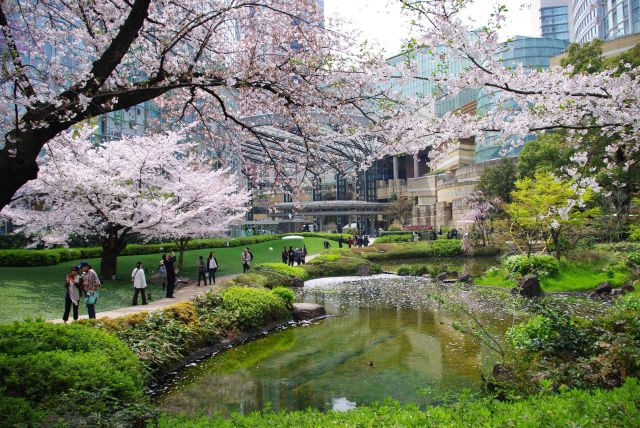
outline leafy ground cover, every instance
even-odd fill
[[[420,259],[425,260],[430,258],[445,257],[453,257],[461,255],[461,240],[438,240],[436,241],[427,241],[396,243],[376,243],[368,247],[351,249],[356,253],[368,260],[378,263],[400,259]]]
[[[61,317],[64,306],[64,278],[73,264],[77,264],[81,260],[75,260],[52,266],[4,268],[0,268],[0,323],[16,320],[21,320],[27,317],[49,319]],[[131,305],[132,292],[129,277],[138,260],[142,261],[148,270],[148,276],[154,272],[160,261],[160,254],[122,256],[118,260],[118,275],[123,281],[105,281],[97,308],[99,312]],[[210,251],[214,251],[219,265],[218,276],[240,273],[242,269],[239,247],[219,248],[194,250],[185,252],[185,269],[179,276],[197,277],[196,265],[199,255],[207,257]],[[309,254],[321,253],[323,238],[310,238],[300,240],[276,240],[250,245],[254,258],[253,264],[276,262],[280,261],[280,255],[283,246],[299,246],[306,245]],[[148,289],[154,299],[164,296],[160,286],[150,285]],[[99,259],[89,259],[90,264],[99,265]],[[86,308],[81,303],[80,314],[86,313]]]
[[[559,263],[559,267],[557,272],[541,279],[540,283],[542,288],[546,292],[575,291],[583,291],[593,289],[606,280],[614,286],[621,286],[629,280],[631,272],[629,268],[620,263],[612,263],[608,260],[602,259],[580,261],[563,259]],[[477,285],[493,286],[511,288],[516,285],[516,281],[510,277],[507,269],[498,267],[489,270],[483,275],[474,280]]]
[[[423,410],[417,404],[403,406],[391,401],[376,406],[362,407],[346,412],[321,412],[314,410],[291,412],[257,412],[246,416],[235,414],[229,418],[214,416],[194,418],[178,415],[164,415],[158,419],[158,428],[249,427],[253,428],[268,427],[296,428],[337,426],[347,427],[452,427],[473,426],[496,427],[504,426],[515,427],[569,426],[592,427],[625,427],[636,426],[640,416],[640,386],[637,380],[629,378],[623,387],[613,390],[597,390],[591,392],[576,390],[556,395],[538,395],[522,401],[508,402],[486,399],[474,401],[464,400],[448,406],[429,407]]]

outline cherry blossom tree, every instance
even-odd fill
[[[401,0],[400,4],[412,19],[417,35],[409,42],[409,50],[420,49],[433,52],[443,64],[450,60],[467,61],[469,66],[453,77],[444,66],[432,76],[418,76],[414,78],[429,80],[439,87],[439,96],[452,97],[469,88],[481,89],[491,96],[496,108],[482,116],[471,116],[450,112],[438,117],[428,106],[434,102],[434,97],[428,95],[421,100],[425,107],[423,119],[428,130],[421,141],[417,138],[404,149],[414,152],[426,145],[432,145],[436,154],[465,137],[475,136],[477,144],[483,144],[488,133],[508,145],[522,145],[527,135],[550,129],[564,129],[577,141],[591,130],[598,130],[604,136],[616,136],[607,148],[608,162],[613,165],[615,157],[623,157],[629,164],[640,147],[640,86],[637,79],[640,68],[626,63],[617,68],[588,74],[574,73],[572,68],[552,67],[548,69],[530,69],[521,65],[507,66],[500,61],[500,54],[505,48],[498,34],[507,12],[506,7],[497,4],[490,21],[480,29],[471,29],[463,23],[464,8],[474,0]]]
[[[0,106],[3,139],[0,145],[0,209],[7,205],[21,186],[38,175],[37,159],[44,145],[62,131],[98,115],[134,106],[155,99],[171,121],[196,120],[199,132],[223,162],[229,153],[269,163],[283,181],[300,181],[299,174],[326,160],[326,146],[337,134],[344,139],[372,135],[375,139],[389,131],[386,121],[404,113],[391,85],[379,83],[386,77],[403,75],[391,70],[380,53],[353,53],[353,38],[328,29],[316,2],[305,0],[114,0],[108,1],[8,0],[0,3],[0,82],[3,100]]]
[[[63,244],[71,234],[96,237],[101,243],[103,252],[100,270],[102,276],[109,278],[115,276],[118,256],[132,238],[188,236],[211,236],[223,232],[245,212],[248,194],[240,189],[238,179],[226,170],[213,170],[205,165],[192,146],[177,143],[183,136],[171,133],[112,141],[102,147],[94,145],[88,140],[92,130],[85,128],[77,133],[65,132],[48,143],[38,179],[30,182],[21,189],[13,203],[5,211],[25,234],[35,237],[47,244]]]

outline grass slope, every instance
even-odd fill
[[[26,317],[50,319],[61,317],[64,307],[64,279],[70,267],[81,260],[77,260],[52,266],[32,267],[0,268],[0,322],[7,322],[15,320],[22,320]],[[105,281],[97,308],[99,312],[131,305],[132,291],[129,278],[136,261],[142,261],[148,272],[148,277],[155,272],[160,260],[160,254],[123,256],[118,259],[118,277],[124,279],[120,281]],[[220,267],[217,276],[240,273],[242,269],[240,258],[242,247],[228,247],[230,248],[202,249],[185,252],[184,270],[178,275],[197,278],[196,269],[198,256],[207,257],[210,251],[214,251]],[[269,241],[249,246],[254,256],[253,265],[260,263],[281,261],[280,256],[283,246],[299,247],[306,244],[309,255],[319,253],[323,250],[321,238],[305,238],[301,240],[281,240]],[[154,299],[164,296],[160,286],[149,285],[148,289]],[[91,264],[98,267],[100,259],[88,259]],[[86,307],[81,303],[80,314],[86,314]]]
[[[604,262],[593,261],[585,262],[580,262],[569,260],[561,260],[559,272],[552,276],[541,280],[541,288],[546,292],[575,291],[581,291],[590,290],[596,287],[601,283],[607,281],[615,286],[622,286],[629,277],[629,272],[620,270],[606,270]],[[477,285],[483,285],[510,288],[515,286],[516,282],[506,277],[505,271],[502,269],[498,270],[491,270],[474,281]]]

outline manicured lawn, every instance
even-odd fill
[[[544,291],[549,292],[572,291],[581,291],[593,289],[603,282],[607,281],[615,286],[622,286],[629,277],[629,272],[620,269],[610,270],[605,270],[606,262],[598,261],[580,262],[569,260],[562,260],[560,263],[560,268],[558,273],[541,281],[541,286]],[[507,278],[504,271],[500,270],[491,270],[484,275],[474,280],[477,285],[485,285],[509,288],[516,286],[516,282]]]
[[[0,322],[22,320],[26,317],[49,319],[61,317],[64,307],[64,279],[71,266],[81,261],[77,260],[53,266],[33,267],[0,268]],[[123,280],[105,281],[97,307],[98,312],[131,305],[132,291],[130,281],[130,274],[137,261],[142,261],[147,271],[147,277],[156,272],[160,259],[160,254],[123,256],[118,259],[118,277]],[[219,265],[217,277],[242,272],[241,255],[242,247],[228,247],[230,248],[202,249],[185,252],[184,270],[178,275],[197,278],[196,269],[198,258],[201,254],[206,259],[210,251],[214,251]],[[306,238],[301,240],[281,240],[269,241],[249,246],[254,256],[253,264],[281,261],[280,256],[283,246],[299,247],[306,244],[309,255],[322,252],[322,238]],[[149,285],[148,291],[155,300],[164,295],[161,286]],[[88,259],[89,263],[98,268],[100,263],[99,259]],[[86,305],[80,304],[80,314],[86,314]]]

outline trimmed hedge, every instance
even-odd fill
[[[382,269],[370,261],[365,259],[360,255],[347,249],[337,249],[327,251],[311,260],[302,266],[311,278],[338,276],[343,276],[356,275],[360,267],[364,265],[369,267],[372,273],[381,273]]]
[[[395,235],[390,235],[384,236],[377,238],[375,242],[378,243],[389,243],[408,242],[412,242],[413,240],[413,236],[409,234],[410,235],[404,234],[399,235],[401,234],[396,235],[394,234]]]
[[[365,259],[376,262],[398,259],[422,259],[432,257],[452,257],[461,255],[461,240],[438,240],[436,241],[426,241],[391,244],[384,244],[378,245],[377,243],[370,247],[362,249],[355,250],[362,255]]]
[[[407,235],[411,236],[412,235],[412,231],[405,231],[399,230],[401,231],[388,230],[390,231],[381,231],[379,234],[380,237],[393,236],[400,236]]]
[[[0,249],[0,267],[31,267],[55,265],[66,261],[82,259],[97,258],[102,257],[102,249],[98,247],[89,247],[85,248],[55,248],[42,250],[38,249]],[[329,240],[338,241],[341,235],[346,241],[350,236],[346,234],[312,233],[305,232],[306,233],[294,234],[257,235],[256,236],[230,239],[219,238],[190,240],[187,246],[187,250],[245,246],[267,241],[279,239],[287,235],[299,235],[305,237],[315,237]],[[177,246],[173,243],[161,243],[157,244],[129,244],[121,252],[121,256],[155,254],[163,252],[177,251]]]
[[[298,278],[303,280],[307,279],[308,275],[304,268],[299,266],[290,266],[283,263],[262,263],[255,267],[254,271],[258,273],[269,272],[275,272],[281,275],[286,276],[290,278]]]
[[[255,329],[269,323],[283,319],[288,314],[285,301],[279,296],[268,290],[264,289],[241,287],[230,287],[222,291],[222,306],[225,310],[237,313],[237,319],[241,328],[248,329]]]

